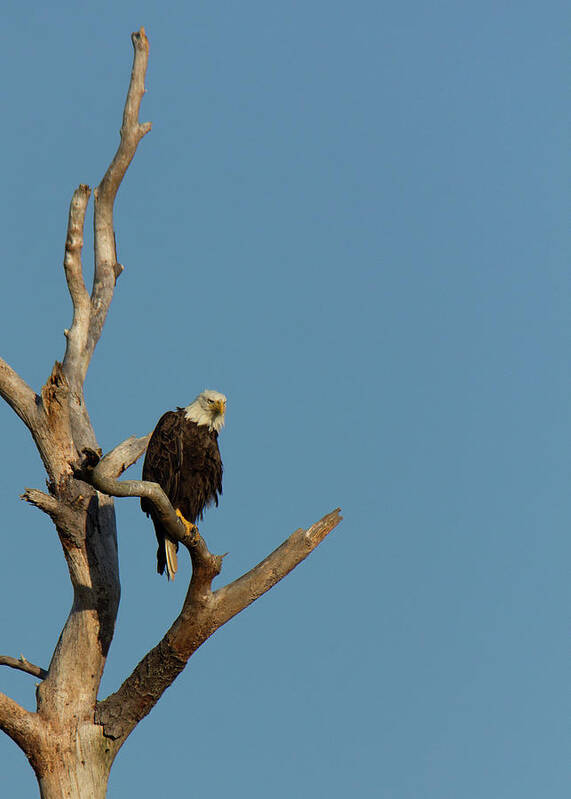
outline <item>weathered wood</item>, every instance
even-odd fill
[[[91,296],[91,311],[88,340],[86,350],[90,360],[101,333],[113,295],[116,279],[124,268],[118,263],[113,222],[113,208],[116,195],[127,169],[135,154],[139,142],[152,128],[151,122],[139,123],[139,108],[146,89],[144,85],[149,53],[149,43],[143,27],[137,32],[132,34],[132,40],[135,53],[130,83],[124,110],[119,147],[109,167],[94,194],[95,265],[93,285]]]
[[[63,364],[57,363],[38,396],[5,361],[0,361],[0,393],[30,429],[48,474],[49,493],[27,488],[22,498],[49,514],[56,526],[74,592],[73,604],[47,670],[39,673],[44,678],[37,691],[37,712],[31,715],[7,697],[0,698],[0,726],[25,750],[36,773],[42,796],[48,799],[105,797],[108,774],[114,756],[100,726],[93,721],[97,692],[114,629],[120,595],[115,519],[113,500],[73,476],[83,448],[97,449],[97,442],[85,404],[83,389],[84,379],[111,302],[118,268],[116,262],[113,228],[113,203],[119,186],[141,138],[151,127],[137,122],[148,58],[148,43],[143,29],[133,35],[134,57],[132,75],[126,102],[119,148],[96,192],[95,231],[96,263],[92,293],[88,296],[83,277],[81,258],[84,220],[91,189],[83,184],[75,191],[70,207],[64,262],[65,277],[73,304],[73,322],[66,334],[66,349]]]
[[[36,396],[34,392],[27,384],[6,361],[0,358],[0,395],[10,406],[22,420],[30,430],[33,430],[37,424],[37,417]]]
[[[249,572],[221,589],[212,592],[211,583],[220,570],[222,558],[210,554],[202,537],[197,543],[183,542],[189,549],[192,558],[193,572],[188,591],[179,615],[159,644],[144,657],[118,690],[98,705],[96,719],[119,748],[138,723],[152,708],[182,670],[194,652],[219,628],[276,584],[312,552],[315,547],[339,524],[342,518],[337,509],[306,530],[297,530],[266,558]]]
[[[81,256],[83,245],[83,234],[86,211],[91,192],[89,186],[82,184],[75,190],[70,204],[64,261],[65,276],[73,305],[73,319],[71,328],[64,331],[67,341],[63,367],[63,371],[75,391],[81,390],[88,363],[86,345],[90,319],[90,298],[84,282]]]
[[[140,142],[152,125],[138,122],[150,47],[143,28],[132,35],[134,62],[123,117],[119,147],[94,195],[95,265],[93,285],[90,295],[85,287],[81,257],[85,216],[91,189],[82,183],[74,193],[70,206],[63,268],[73,307],[73,321],[66,334],[66,347],[63,363],[55,362],[48,380],[37,395],[6,362],[0,360],[0,394],[30,429],[48,476],[48,493],[28,487],[21,498],[46,513],[55,524],[73,589],[73,602],[47,670],[21,659],[0,655],[0,665],[19,669],[42,680],[37,689],[37,710],[33,714],[0,692],[0,729],[10,736],[25,753],[34,769],[43,799],[104,799],[111,765],[123,742],[176,678],[198,647],[215,631],[279,581],[301,562],[342,519],[337,509],[306,530],[298,530],[247,574],[213,593],[212,582],[222,569],[223,556],[212,554],[197,529],[188,534],[162,488],[155,483],[117,478],[145,452],[150,436],[130,437],[102,458],[85,403],[84,380],[113,297],[115,282],[123,268],[118,264],[113,226],[113,208],[117,191]],[[112,497],[145,497],[153,503],[170,536],[188,549],[192,565],[188,591],[177,619],[116,692],[98,704],[97,696],[118,612],[120,593],[116,524]]]
[[[20,670],[33,676],[43,679],[47,676],[47,671],[41,667],[31,663],[21,654],[19,658],[15,658],[8,656],[0,655],[0,665],[4,665],[14,669]]]

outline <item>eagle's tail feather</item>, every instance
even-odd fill
[[[177,544],[169,538],[165,538],[165,542],[166,566],[167,576],[169,580],[174,580],[174,578],[178,568],[177,549]]]

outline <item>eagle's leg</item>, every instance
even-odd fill
[[[191,537],[192,542],[196,542],[198,540],[199,534],[197,526],[186,519],[178,507],[176,510],[176,516],[180,519],[182,523],[185,528],[186,534]]]

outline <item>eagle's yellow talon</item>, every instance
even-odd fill
[[[192,543],[197,543],[200,537],[199,531],[197,526],[186,519],[183,515],[180,509],[176,509],[176,515],[181,521],[185,528],[186,535],[190,536]]]
[[[181,520],[182,523],[185,528],[186,535],[191,535],[195,526],[195,525],[187,520],[183,515],[181,511],[177,507],[176,512],[177,517]]]

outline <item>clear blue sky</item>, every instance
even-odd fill
[[[205,386],[229,395],[227,426],[221,437],[226,479],[222,507],[207,514],[202,530],[213,552],[230,552],[219,585],[250,568],[293,531],[341,505],[345,522],[280,586],[215,634],[128,741],[113,767],[108,797],[206,796],[257,799],[369,797],[393,799],[535,799],[567,796],[569,544],[570,332],[569,233],[565,211],[569,177],[567,96],[563,89],[571,11],[565,2],[324,2],[120,2],[4,4],[0,54],[2,81],[2,287],[0,299],[0,352],[37,389],[62,353],[71,311],[61,268],[69,199],[80,181],[96,186],[115,150],[132,57],[130,32],[145,25],[152,47],[142,118],[153,122],[119,193],[115,216],[119,257],[125,268],[87,383],[88,403],[102,448],[150,430],[163,410],[187,403]],[[18,500],[25,486],[43,487],[43,473],[28,434],[2,405],[2,529],[0,652],[47,664],[72,600],[62,555],[48,520]],[[101,695],[113,691],[176,616],[185,591],[186,558],[173,587],[156,575],[153,527],[131,499],[117,503],[123,599]],[[35,796],[35,779],[22,753],[7,739],[0,739],[0,792],[7,797]],[[3,668],[0,687],[32,709],[34,678]]]

